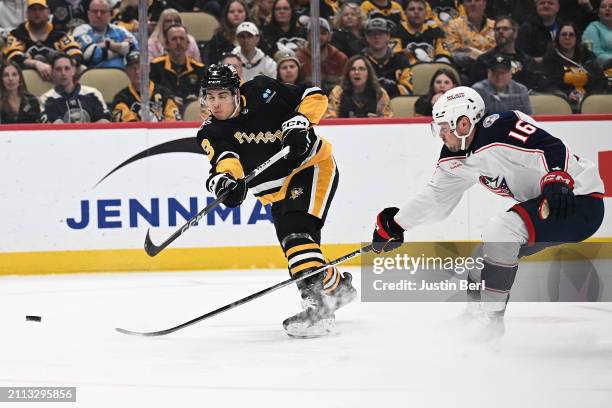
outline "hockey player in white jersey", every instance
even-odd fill
[[[603,193],[604,187],[594,163],[572,153],[563,142],[540,128],[532,118],[518,111],[492,113],[485,117],[485,105],[478,93],[467,87],[458,87],[446,92],[433,107],[432,131],[443,140],[444,144],[433,177],[423,190],[399,208],[394,207],[386,208],[378,214],[373,235],[374,252],[386,252],[397,248],[403,241],[404,231],[411,230],[420,224],[438,221],[447,217],[459,202],[464,192],[474,184],[480,184],[495,194],[512,198],[518,202],[507,211],[492,218],[482,233],[484,260],[484,268],[478,273],[470,272],[468,280],[475,282],[486,281],[485,291],[468,293],[472,300],[482,300],[480,314],[488,319],[501,321],[518,267],[518,258],[540,251],[546,247],[567,242],[580,242],[592,236],[601,225],[604,214]]]

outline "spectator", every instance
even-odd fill
[[[288,84],[297,85],[305,84],[304,76],[302,72],[300,63],[294,52],[288,49],[286,50],[279,50],[275,55],[275,60],[277,64],[277,78],[280,82]]]
[[[114,24],[110,24],[111,10],[110,4],[108,0],[92,0],[88,10],[89,24],[84,24],[75,28],[74,35],[80,44],[83,51],[84,63],[89,68],[124,68],[124,58],[130,51],[138,50],[138,43],[134,35],[125,29]]]
[[[272,0],[254,0],[253,5],[251,9],[251,14],[252,20],[259,29],[270,23],[272,19],[272,9],[274,1]]]
[[[586,29],[582,37],[583,41],[587,48],[594,53],[601,66],[607,69],[612,67],[612,0],[602,0],[599,10],[599,21],[592,22]]]
[[[183,25],[182,20],[179,13],[176,9],[170,8],[164,10],[161,14],[158,22],[148,41],[148,47],[149,57],[151,60],[165,54],[166,52],[165,48],[166,40],[164,37],[164,33],[170,25],[175,24]],[[188,46],[187,55],[197,61],[201,63],[201,55],[196,41],[193,36],[189,34],[188,37]]]
[[[26,0],[8,0],[0,2],[0,32],[4,32],[12,30],[25,21],[26,17],[26,9],[27,7]]]
[[[597,19],[597,9],[600,3],[600,0],[559,0],[560,5],[559,16],[559,20],[562,22],[574,22],[580,32],[583,32],[589,23]]]
[[[55,56],[52,62],[54,88],[42,95],[40,99],[43,110],[42,122],[49,123],[77,123],[100,122],[109,122],[110,116],[102,95],[97,89],[79,84],[76,78],[77,65],[75,61],[66,54],[60,54]]]
[[[235,68],[242,83],[244,82],[244,65],[241,59],[236,55],[232,53],[223,53],[220,63],[224,65],[228,64],[233,66]]]
[[[114,96],[112,112],[112,118],[114,122],[133,122],[142,120],[141,113],[142,108],[140,90],[140,53],[137,51],[132,51],[125,58],[125,71],[130,80],[130,85],[122,90]],[[149,93],[150,97],[149,106],[149,116],[150,120],[155,122],[170,121],[181,121],[181,116],[177,104],[167,90],[153,82],[149,80]]]
[[[14,61],[22,68],[34,68],[44,80],[49,81],[52,73],[51,62],[57,53],[64,53],[70,56],[78,65],[82,60],[82,54],[79,44],[69,35],[62,31],[56,29],[53,24],[49,22],[49,9],[45,0],[27,0],[27,20],[9,33],[6,45],[3,51],[6,60]]]
[[[341,81],[342,75],[347,59],[346,55],[330,44],[331,36],[331,29],[328,21],[320,17],[320,53],[321,79],[322,89],[326,92]],[[301,69],[307,82],[312,82],[312,62],[310,42],[307,42],[304,47],[297,50],[296,55],[301,65]],[[308,27],[308,33],[310,34],[311,25],[309,22]]]
[[[40,121],[40,107],[38,99],[28,91],[20,67],[16,64],[12,62],[2,64],[0,68],[0,123],[4,124],[11,123],[35,123]]]
[[[559,0],[535,0],[536,4],[536,15],[520,26],[517,42],[518,48],[535,59],[537,63],[543,62],[543,57],[556,35],[559,27],[559,23],[557,16],[559,9]]]
[[[275,0],[273,4],[271,22],[262,28],[262,32],[267,51],[273,56],[279,49],[278,42],[284,46],[288,47],[294,51],[304,46],[306,42],[305,36],[298,24],[294,4],[289,0]]]
[[[366,58],[372,65],[375,71],[380,84],[386,91],[391,99],[400,95],[408,95],[412,94],[412,75],[409,62],[403,54],[398,54],[394,53],[389,46],[390,34],[389,22],[381,18],[375,18],[368,21],[366,25],[366,41],[368,46],[362,51]]]
[[[242,0],[229,0],[225,5],[219,27],[209,42],[207,48],[207,55],[204,62],[211,64],[218,62],[224,52],[230,52],[238,45],[235,36],[236,29],[241,22],[250,21],[250,15],[246,3]]]
[[[454,72],[447,68],[439,68],[434,74],[431,80],[428,93],[419,97],[415,103],[415,112],[416,116],[432,116],[432,107],[440,96],[447,91],[460,85],[459,81]]]
[[[364,27],[364,16],[359,6],[355,3],[345,2],[334,16],[332,27],[333,27],[331,44],[337,48],[349,57],[358,54],[366,45],[363,31]]]
[[[555,38],[555,48],[548,51],[544,58],[544,66],[552,86],[559,90],[567,97],[574,112],[579,112],[580,103],[587,92],[605,92],[607,88],[607,80],[593,53],[588,50],[581,42],[581,38],[576,26],[572,23],[564,23],[560,27]]]
[[[450,54],[445,45],[445,36],[444,32],[435,22],[431,21],[425,23],[426,15],[426,6],[427,4],[425,0],[408,0],[406,10],[407,24],[401,33],[403,51],[407,57],[411,65],[418,63],[436,61],[450,63]]]
[[[533,110],[529,98],[527,88],[512,79],[511,59],[504,55],[500,54],[492,59],[488,67],[488,78],[474,84],[472,88],[478,92],[484,100],[487,111],[492,113],[513,110],[518,110],[527,114],[532,114]]]
[[[475,63],[472,67],[470,75],[470,83],[472,84],[487,78],[487,68],[495,57],[501,53],[511,60],[513,81],[514,80],[524,85],[529,89],[537,89],[542,90],[547,87],[543,76],[539,71],[538,67],[534,59],[515,47],[518,34],[518,24],[511,18],[502,16],[496,21],[494,30],[495,34],[496,47],[479,56]]]
[[[346,64],[341,85],[335,86],[329,95],[328,117],[350,118],[355,117],[392,117],[392,112],[390,106],[390,100],[388,94],[379,84],[372,66],[362,55],[357,55],[350,58]]]
[[[494,32],[494,21],[485,16],[486,0],[465,0],[464,4],[466,15],[458,17],[451,21],[446,28],[447,37],[447,43],[452,56],[453,61],[461,68],[463,72],[468,73],[473,62],[483,53],[491,49],[495,46]]]
[[[111,15],[112,17],[111,22],[119,26],[136,35],[139,30],[139,0],[120,0],[111,10]]]
[[[401,35],[402,30],[407,30],[407,18],[400,3],[393,0],[366,0],[361,3],[361,9],[366,19],[382,18],[390,22],[389,28],[391,29],[391,38],[394,45],[395,51],[399,52],[401,49],[401,44],[402,40]]]
[[[192,101],[198,100],[199,92],[199,85],[205,70],[204,65],[187,56],[186,52],[188,47],[188,34],[186,28],[180,25],[172,25],[165,32],[167,54],[152,60],[150,68],[150,79],[157,84],[162,86],[170,91],[178,105],[182,114],[185,107]]]
[[[276,79],[276,62],[270,57],[263,53],[257,46],[260,40],[260,36],[258,28],[251,22],[243,22],[237,27],[236,35],[239,45],[231,52],[240,58],[243,64],[243,80],[248,81],[259,75],[265,75]]]
[[[69,33],[73,31],[75,27],[88,23],[87,11],[90,5],[91,0],[48,0],[48,4],[52,15],[53,15],[52,22],[57,29]]]

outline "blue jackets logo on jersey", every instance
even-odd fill
[[[500,182],[500,176],[494,177],[496,178],[481,175],[479,178],[479,182],[485,187],[494,193],[501,196],[505,197],[514,198],[514,194],[510,190],[504,177],[502,177]]]

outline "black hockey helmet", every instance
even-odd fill
[[[238,89],[241,81],[237,71],[234,66],[227,64],[223,65],[219,64],[213,64],[208,67],[201,81],[201,92],[203,96],[207,89],[227,89],[234,93],[236,89]]]

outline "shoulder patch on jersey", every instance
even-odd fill
[[[487,128],[491,126],[496,120],[500,118],[500,115],[498,114],[493,114],[486,117],[483,123],[483,127]]]

